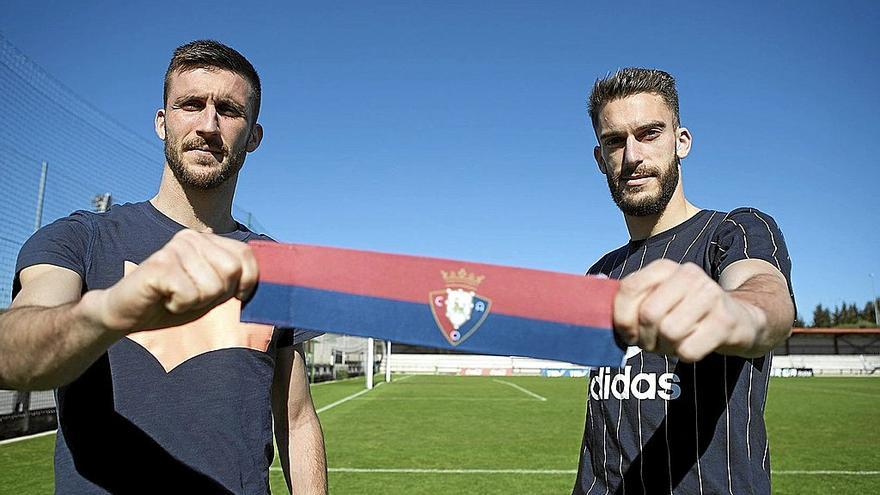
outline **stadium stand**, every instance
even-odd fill
[[[774,376],[851,375],[880,375],[880,356],[876,355],[779,355],[774,357],[772,367]],[[802,370],[801,374],[793,374],[784,370]]]
[[[772,365],[773,376],[862,375],[880,375],[880,329],[816,328],[796,328],[789,339],[775,350]],[[399,354],[392,355],[391,368],[393,373],[478,375],[538,375],[551,377],[556,376],[584,376],[589,368],[573,364],[526,358],[460,354]]]
[[[772,372],[774,376],[852,375],[871,375],[880,376],[880,328],[795,328],[784,344],[775,349]]]
[[[459,354],[394,354],[391,358],[391,373],[444,374],[484,376],[523,375],[563,376],[584,376],[588,368],[578,365],[553,361],[518,357]],[[379,370],[384,371],[385,367],[383,363]]]
[[[876,355],[880,354],[880,329],[876,328],[794,328],[790,338],[786,340],[784,344],[775,350],[775,355],[802,354],[831,354],[838,355],[853,354]]]

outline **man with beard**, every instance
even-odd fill
[[[260,103],[260,80],[252,65],[238,52],[215,41],[196,41],[177,48],[165,76],[164,107],[156,112],[155,130],[165,144],[165,166],[158,193],[150,201],[114,206],[106,213],[77,212],[38,231],[22,248],[17,263],[12,308],[0,316],[0,387],[24,390],[56,388],[59,424],[55,455],[56,493],[268,493],[268,470],[273,458],[272,423],[285,477],[297,493],[326,493],[326,466],[321,429],[309,394],[301,342],[312,335],[239,322],[240,304],[257,283],[258,267],[246,241],[261,238],[233,220],[231,209],[236,182],[247,153],[259,147],[263,130],[257,120]]]
[[[631,241],[604,256],[587,273],[622,280],[613,307],[613,324],[620,340],[629,345],[624,367],[592,370],[587,397],[588,408],[575,494],[645,493],[770,493],[770,459],[763,414],[769,380],[771,350],[788,336],[795,315],[790,282],[790,261],[781,232],[771,217],[753,208],[739,208],[726,213],[701,209],[688,202],[683,191],[680,160],[688,155],[692,141],[690,131],[680,125],[678,99],[674,78],[663,71],[628,67],[595,82],[589,101],[589,110],[598,143],[593,152],[601,172],[605,175],[614,201],[623,213]]]

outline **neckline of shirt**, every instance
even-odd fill
[[[147,217],[152,219],[162,227],[174,233],[187,228],[187,227],[177,222],[164,214],[160,211],[149,201],[145,201],[132,205],[139,208]],[[224,237],[242,241],[246,240],[253,233],[236,221],[236,230],[230,232],[217,234]]]
[[[630,240],[628,244],[631,247],[640,247],[645,244],[652,245],[659,242],[666,241],[671,237],[675,235],[701,220],[701,219],[705,219],[706,215],[716,213],[714,210],[704,209],[699,211],[690,218],[679,224],[645,239],[639,240]]]

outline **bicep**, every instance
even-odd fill
[[[796,314],[793,298],[789,291],[787,280],[783,274],[773,265],[766,261],[755,259],[747,259],[730,264],[721,274],[719,283],[724,290],[731,291],[747,302],[764,310],[772,321],[777,321],[781,324],[787,323],[788,329]]]
[[[82,289],[82,279],[79,274],[72,270],[48,264],[38,264],[23,269],[19,274],[21,288],[12,302],[11,307],[35,306],[52,307],[77,301],[81,297]]]
[[[787,281],[785,277],[776,266],[766,261],[759,259],[744,259],[735,262],[727,266],[720,274],[718,281],[722,288],[728,291],[739,289],[744,284],[758,277],[772,284],[778,284],[779,288],[787,292]]]
[[[311,404],[310,391],[306,373],[303,346],[301,343],[290,347],[285,347],[277,349],[273,387],[273,406],[277,420],[283,419],[277,417],[283,410],[288,419],[297,418],[303,410]]]

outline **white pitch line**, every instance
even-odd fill
[[[546,474],[551,475],[560,474],[576,474],[578,470],[560,470],[512,469],[439,469],[417,468],[329,468],[328,472],[353,473],[385,473],[392,474],[396,473],[429,474]],[[880,470],[861,471],[857,470],[772,470],[772,474],[781,475],[844,475],[873,476],[880,475]],[[0,445],[5,445],[50,435],[57,433],[57,429],[30,435],[0,441]],[[351,396],[319,409],[319,413],[369,391],[365,389]],[[273,466],[269,470],[276,471],[281,471],[280,467]]]
[[[315,387],[330,384],[343,382],[360,379],[362,377],[351,377],[353,378],[349,378],[334,380],[329,380],[321,382],[315,383],[310,384],[310,387]]]
[[[567,475],[576,474],[578,470],[570,469],[565,470],[559,469],[452,469],[430,468],[378,468],[330,467],[327,471],[340,473],[419,474],[526,474]],[[824,470],[773,470],[772,474],[791,475],[880,475],[880,471]],[[280,467],[272,466],[271,471],[281,471]]]
[[[50,435],[55,434],[57,430],[48,431],[26,436],[18,437],[4,440],[0,441],[0,445],[4,445],[18,442],[31,439]]]
[[[483,402],[487,401],[508,402],[531,402],[532,399],[520,398],[487,398],[465,397],[386,397],[362,397],[357,399],[360,401],[451,401],[455,402],[464,401]]]
[[[392,375],[392,380],[390,383],[398,382],[415,377],[417,375],[404,375],[404,376],[395,380],[393,376]]]
[[[492,381],[510,386],[542,401],[547,401],[547,399],[520,386],[513,383],[495,379]]]
[[[322,407],[316,410],[316,413],[319,414],[335,407],[346,402],[356,398],[370,391],[370,389],[364,389],[358,392],[357,392],[337,401]],[[374,388],[374,389],[383,384],[385,382],[379,382]]]
[[[310,387],[314,387],[331,384],[345,382],[355,380],[361,380],[364,378],[361,376],[357,376],[355,377],[347,378],[335,380],[329,380],[321,382],[315,383],[310,384]],[[406,375],[394,381],[402,381],[406,379],[414,377],[416,375]],[[385,383],[383,382],[377,382],[380,383]]]
[[[368,392],[370,389],[365,389],[360,391],[323,407],[316,410],[316,413],[321,413],[348,401],[358,397]],[[0,441],[0,445],[4,445],[18,442],[40,437],[56,433],[56,429],[51,431],[43,432],[31,435],[13,438]],[[401,381],[416,375],[408,375],[396,381]],[[332,381],[318,383],[311,386],[320,385],[327,383],[334,383]],[[378,382],[374,388],[376,388],[386,382]],[[343,380],[338,380],[334,382],[345,381]]]
[[[375,473],[398,474],[544,474],[559,475],[563,474],[567,475],[576,474],[578,470],[550,470],[528,469],[443,469],[421,468],[343,468],[328,468],[328,472],[353,473]],[[270,468],[273,471],[280,471],[282,468],[274,466]]]

